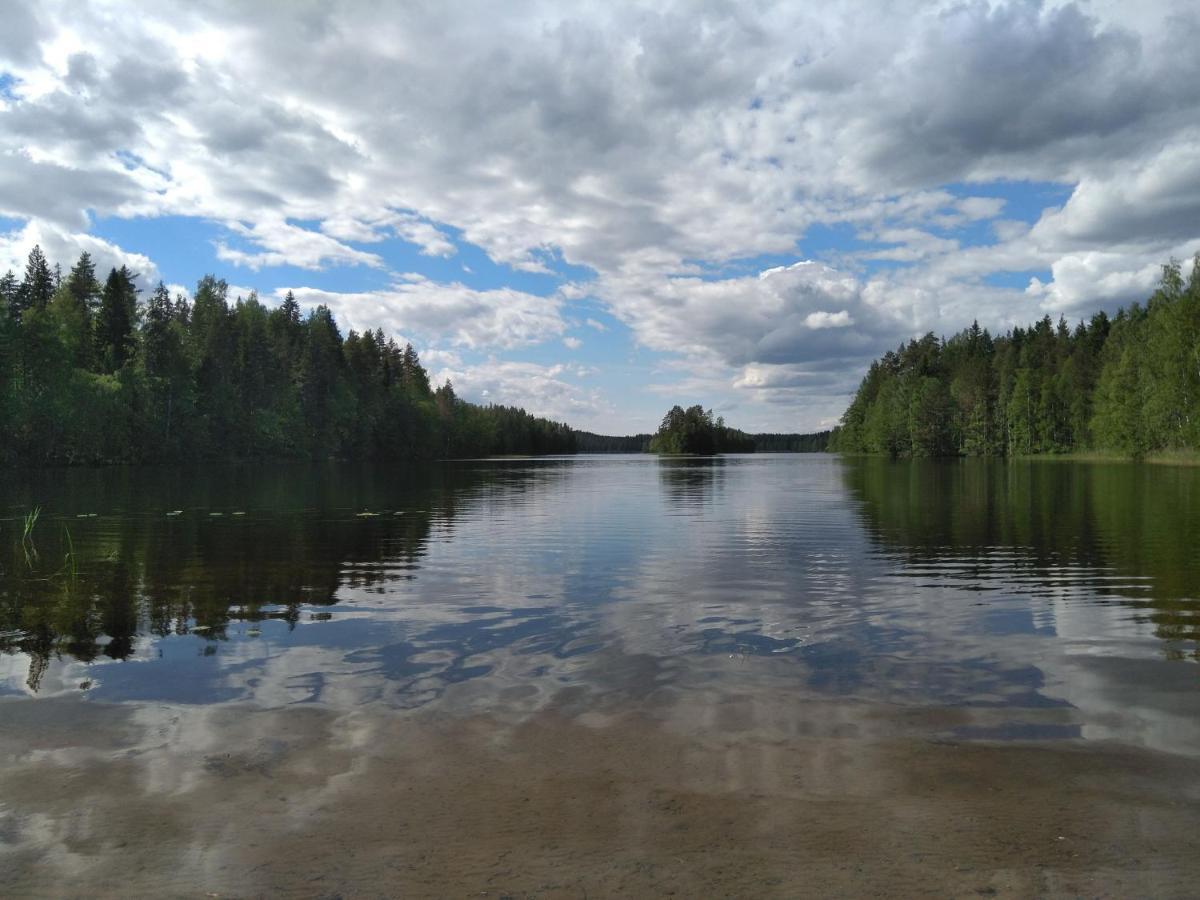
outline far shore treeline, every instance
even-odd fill
[[[1188,455],[1200,452],[1200,253],[1186,280],[1177,261],[1164,266],[1160,284],[1148,302],[1121,309],[1111,318],[1102,311],[1071,328],[1061,317],[1056,324],[1048,316],[1031,326],[994,336],[976,324],[946,340],[928,333],[873,362],[829,444],[834,451],[902,456],[1006,456],[1089,452],[1134,457]]]
[[[86,252],[65,277],[34,247],[21,281],[10,271],[0,282],[0,462],[11,464],[119,463],[270,458],[423,458],[575,451],[575,435],[568,426],[503,406],[470,404],[457,398],[449,381],[435,389],[412,346],[400,347],[380,330],[342,335],[330,310],[322,305],[304,315],[290,292],[279,308],[268,308],[253,295],[230,303],[225,282],[208,275],[200,280],[192,300],[171,296],[161,282],[143,299],[134,274],[124,267],[111,270],[102,286]]]
[[[0,281],[0,465],[50,465],[270,459],[420,459],[586,452],[646,452],[653,436],[610,437],[583,432],[514,407],[470,404],[457,397],[449,381],[435,388],[412,346],[401,347],[379,329],[343,336],[331,311],[322,305],[304,314],[290,292],[279,307],[264,306],[254,294],[229,300],[227,283],[209,275],[200,280],[191,300],[171,294],[161,282],[146,295],[128,268],[112,269],[101,285],[89,254],[84,253],[66,275],[36,247],[29,254],[23,279],[10,271]],[[741,435],[738,450],[824,450],[829,435]]]

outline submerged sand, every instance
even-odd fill
[[[16,897],[540,897],[1051,896],[1194,896],[1200,869],[1200,762],[1192,758],[1102,742],[1066,741],[1003,743],[942,738],[960,712],[810,701],[766,724],[733,701],[687,727],[645,709],[582,712],[551,706],[517,718],[372,710],[108,705],[65,700],[0,703],[0,895]]]

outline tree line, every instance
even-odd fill
[[[342,335],[332,312],[324,304],[304,314],[290,291],[278,308],[266,307],[255,294],[229,302],[227,283],[210,275],[200,279],[192,299],[172,295],[161,282],[145,296],[128,267],[113,268],[101,284],[93,261],[86,251],[65,276],[34,246],[21,279],[9,270],[0,284],[0,464],[110,463],[263,458],[434,458],[516,453],[574,452],[577,443],[570,427],[507,406],[470,404],[457,397],[449,381],[435,389],[411,344],[401,347],[379,329]]]
[[[640,434],[625,436],[618,436],[602,435],[585,431],[575,431],[578,452],[587,453],[640,453],[647,452],[652,435],[648,434]]]
[[[749,435],[749,444],[742,440],[739,452],[777,452],[784,453],[825,452],[828,448],[831,431],[822,431],[814,433],[759,433]],[[640,434],[625,436],[611,436],[576,430],[577,451],[583,453],[636,453],[649,452],[653,434]]]
[[[818,453],[827,451],[831,434],[829,430],[804,434],[796,433],[760,433],[751,435],[756,452],[811,453]]]
[[[1061,318],[1055,324],[1048,315],[1034,325],[994,336],[976,324],[946,340],[927,333],[873,362],[829,443],[832,450],[854,453],[877,453],[895,456],[996,456],[1098,451],[1140,457],[1150,454],[1200,451],[1200,253],[1186,279],[1178,261],[1164,265],[1158,288],[1145,304],[1134,303],[1110,317],[1101,311],[1072,328]]]

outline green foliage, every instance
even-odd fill
[[[906,344],[873,363],[829,444],[832,450],[900,456],[988,456],[1057,453],[1096,449],[1132,455],[1200,449],[1200,254],[1186,283],[1177,262],[1165,266],[1159,288],[1147,303],[1119,311],[1112,321],[1102,312],[1071,330],[1062,319],[1055,325],[1048,316],[1027,329],[1017,328],[996,339],[976,325],[945,341],[930,335]]]
[[[379,330],[343,337],[330,309],[321,305],[304,317],[290,292],[280,307],[270,310],[253,294],[230,305],[226,283],[209,275],[199,281],[192,304],[158,284],[143,302],[133,273],[124,267],[110,271],[102,289],[86,252],[58,285],[40,249],[34,248],[22,283],[11,272],[0,281],[0,450],[0,464],[60,464],[269,458],[411,458],[575,451],[575,435],[568,427],[509,407],[472,405],[456,398],[448,384],[435,392],[414,348],[399,346]]]
[[[775,433],[761,433],[752,435],[755,452],[781,452],[792,453],[825,452],[828,448],[831,436],[830,430],[806,434],[792,433],[783,434]]]
[[[651,439],[648,446],[649,452],[665,454],[710,455],[725,452],[753,452],[755,448],[752,438],[740,431],[727,427],[722,418],[713,416],[713,412],[698,405],[685,409],[676,405],[666,414],[658,431]]]
[[[28,257],[24,279],[17,290],[14,308],[19,319],[28,310],[46,310],[56,286],[54,277],[40,246],[35,245]]]
[[[119,370],[131,359],[135,344],[135,328],[137,313],[137,289],[134,283],[136,276],[123,266],[119,269],[111,270],[104,286],[95,328],[96,349],[102,370],[110,373]]]
[[[578,451],[584,453],[642,453],[648,450],[651,434],[642,434],[623,436],[602,435],[584,431],[576,431],[575,434]]]

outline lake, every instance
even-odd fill
[[[0,894],[40,896],[795,896],[799,894],[1192,895],[1200,865],[1200,468],[1052,461],[908,461],[767,454],[696,459],[602,456],[466,461],[419,467],[368,465],[51,470],[0,475]],[[27,536],[23,516],[41,508]]]

